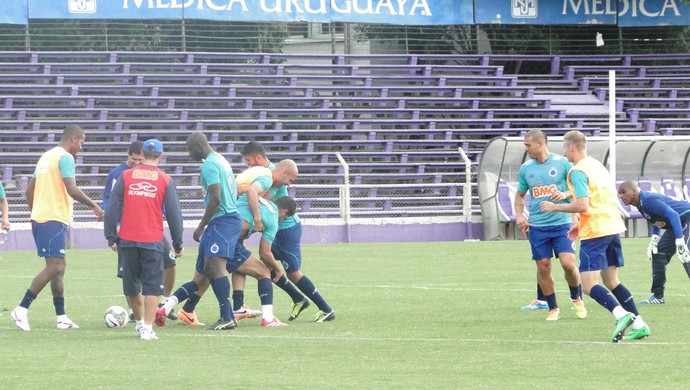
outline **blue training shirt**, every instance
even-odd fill
[[[209,196],[208,191],[208,187],[216,184],[220,185],[221,193],[220,203],[211,220],[219,217],[237,212],[237,188],[235,178],[232,167],[226,159],[220,154],[216,152],[211,152],[205,159],[201,167],[200,180],[203,188],[206,193],[204,200],[204,206],[208,205]]]
[[[660,229],[672,229],[676,238],[683,238],[683,231],[682,226],[684,221],[687,223],[690,218],[690,202],[683,200],[677,200],[661,194],[644,191],[639,192],[639,204],[638,209],[644,218],[648,220],[652,223],[652,234],[659,234]]]
[[[517,191],[526,193],[529,189],[531,200],[529,206],[529,223],[533,226],[552,226],[572,223],[572,217],[570,213],[558,212],[542,212],[539,204],[543,201],[551,201],[550,196],[557,191],[564,192],[568,190],[567,183],[567,174],[573,165],[563,156],[557,154],[551,153],[544,163],[540,163],[534,159],[530,159],[521,165],[518,175],[519,179]],[[569,201],[562,201],[558,203],[566,203]]]
[[[121,163],[121,164],[109,171],[104,188],[103,196],[101,206],[104,211],[106,210],[109,203],[110,197],[112,190],[115,185],[117,180],[122,174],[126,170],[131,167],[125,162]]]

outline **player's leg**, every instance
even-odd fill
[[[641,304],[665,304],[665,294],[666,272],[667,266],[673,256],[676,252],[675,243],[675,236],[672,231],[665,231],[658,244],[658,253],[653,255],[651,264],[652,270],[652,282],[651,291],[652,295],[647,299],[639,302]]]
[[[242,224],[238,213],[224,217],[218,218],[211,221],[201,237],[206,240],[205,249],[204,272],[210,283],[219,305],[219,320],[213,325],[206,329],[213,330],[235,329],[236,325],[230,300],[230,282],[226,269],[228,260],[234,258],[235,250]]]
[[[560,315],[560,311],[557,303],[554,286],[554,280],[551,273],[551,258],[554,252],[553,241],[551,234],[552,227],[531,227],[529,239],[532,253],[532,257],[537,268],[537,280],[549,308],[549,312],[546,319],[550,321],[558,320]]]
[[[64,259],[67,229],[67,225],[53,221],[43,223],[39,223],[32,221],[32,230],[37,250],[37,255],[45,258],[45,266],[33,279],[29,287],[26,291],[20,303],[11,313],[11,317],[19,329],[27,331],[30,330],[28,319],[28,310],[31,304],[50,281],[52,286],[52,280],[59,275],[64,275],[64,272],[66,263]],[[60,294],[61,299],[55,300],[56,296],[53,294],[54,304],[57,303],[56,310],[56,314],[61,301],[63,306],[60,309],[64,316],[64,296]],[[63,317],[58,318],[58,328],[60,321]],[[59,289],[62,285],[55,285]],[[75,329],[78,326],[70,326]]]
[[[119,247],[119,253],[122,259],[122,280],[123,292],[126,298],[127,302],[133,313],[135,320],[135,329],[139,334],[141,329],[145,324],[144,319],[143,304],[142,306],[143,297],[141,294],[141,278],[140,280],[141,265],[139,261],[139,248],[133,247]]]
[[[604,284],[613,285],[617,280],[617,273],[613,273],[617,268],[609,264],[608,255],[610,254],[609,247],[611,244],[614,236],[607,236],[598,238],[583,240],[580,246],[580,272],[582,283],[583,291],[603,307],[611,312],[616,319],[616,326],[611,338],[612,342],[618,342],[623,336],[625,331],[633,322],[635,318],[635,314],[626,310],[606,287],[599,285],[599,278],[604,273]],[[617,242],[620,243],[620,237]]]
[[[142,327],[140,334],[141,340],[153,340],[158,339],[157,334],[152,330],[152,325],[156,318],[157,307],[159,296],[163,293],[164,267],[164,254],[158,251],[146,249],[139,249],[141,266],[139,271],[140,275],[142,296],[144,296],[144,327]]]
[[[174,285],[176,277],[176,256],[168,239],[164,237],[163,242],[163,251],[164,255],[163,262],[163,294],[158,307],[160,307],[167,302],[171,295]],[[174,321],[178,319],[174,312],[175,311],[169,311],[167,318]]]
[[[261,301],[262,322],[261,326],[266,327],[281,327],[286,325],[276,318],[273,312],[273,287],[271,279],[271,272],[261,261],[243,246],[239,250],[240,257],[245,259],[235,271],[243,274],[253,277],[257,280],[258,293]]]
[[[573,309],[577,317],[582,319],[587,317],[587,312],[582,297],[582,288],[579,271],[577,265],[575,251],[576,253],[574,242],[568,239],[567,234],[571,225],[563,225],[555,234],[553,239],[554,251],[557,255],[564,272],[564,277],[569,287],[570,297]]]

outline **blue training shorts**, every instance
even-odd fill
[[[529,235],[529,239],[532,251],[532,256],[533,260],[539,260],[556,257],[561,253],[576,253],[575,243],[567,238],[567,234],[572,225],[565,224],[564,225],[548,226],[530,226]]]
[[[301,267],[301,250],[300,245],[302,233],[302,225],[300,221],[297,224],[291,227],[283,229],[279,229],[276,234],[271,250],[276,260],[281,262],[286,273],[297,272]]]
[[[590,239],[582,240],[580,246],[580,263],[579,272],[602,270],[611,266],[624,267],[624,261],[620,237],[618,234]]]
[[[32,233],[34,238],[38,256],[43,257],[65,258],[65,252],[67,233],[67,225],[57,221],[49,221],[40,223],[31,220],[32,226]]]
[[[122,273],[123,283],[123,291],[126,296],[132,297],[141,292],[143,295],[154,296],[162,295],[163,291],[163,253],[148,249],[136,247],[125,247],[120,249],[122,256],[124,268]]]
[[[252,254],[243,244],[243,240],[239,240],[236,245],[236,249],[234,258],[227,261],[226,268],[227,272],[231,273],[238,269]]]
[[[169,240],[165,237],[163,237],[163,246],[164,256],[163,260],[164,268],[168,269],[166,268],[176,265],[176,260],[175,253]],[[117,253],[118,258],[118,262],[117,277],[122,279],[122,274],[124,266],[124,262],[123,255],[119,249]]]
[[[233,259],[235,255],[236,245],[239,239],[239,235],[241,231],[242,221],[238,212],[231,214],[216,218],[210,221],[203,233],[201,237],[196,264],[196,271],[203,274],[204,268],[204,260],[207,258],[219,257],[229,260]]]

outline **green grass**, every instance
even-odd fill
[[[101,316],[109,305],[126,305],[115,272],[115,255],[108,250],[69,250],[66,282],[67,312],[82,328],[71,331],[57,331],[49,289],[43,290],[29,312],[31,332],[18,332],[8,315],[44,263],[33,251],[2,252],[0,264],[0,344],[2,349],[2,388],[106,388],[139,387],[227,388],[438,389],[483,389],[586,388],[686,388],[689,379],[686,366],[690,348],[690,282],[675,258],[668,268],[667,305],[639,308],[653,331],[650,338],[613,344],[608,340],[615,324],[611,314],[586,297],[590,317],[579,321],[569,309],[567,288],[559,265],[554,262],[554,276],[563,313],[560,322],[545,322],[546,311],[521,312],[517,309],[534,298],[536,271],[526,241],[498,242],[320,245],[304,245],[305,271],[337,312],[337,321],[319,324],[309,322],[317,309],[311,308],[286,328],[262,329],[258,320],[245,320],[233,331],[213,332],[174,323],[157,330],[160,341],[140,342],[131,324],[123,329],[106,329]],[[627,266],[619,274],[638,301],[647,297],[651,280],[650,265],[645,256],[646,239],[624,239]],[[192,277],[195,252],[191,247],[178,263],[178,285]],[[213,296],[206,296],[197,309],[201,319],[209,323],[217,318],[217,305]],[[275,313],[286,322],[291,305],[285,293],[275,289]],[[248,304],[259,307],[255,281],[249,281],[246,295]]]

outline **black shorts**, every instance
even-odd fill
[[[120,251],[124,265],[122,274],[123,282],[123,291],[126,296],[135,296],[140,292],[144,295],[158,296],[163,294],[163,253],[148,249],[133,247],[120,248]]]
[[[164,268],[168,268],[176,265],[176,260],[175,253],[169,240],[165,236],[163,240],[164,254]],[[117,252],[118,257],[117,274],[117,278],[122,278],[122,273],[124,264],[123,261],[122,256],[120,251]]]

